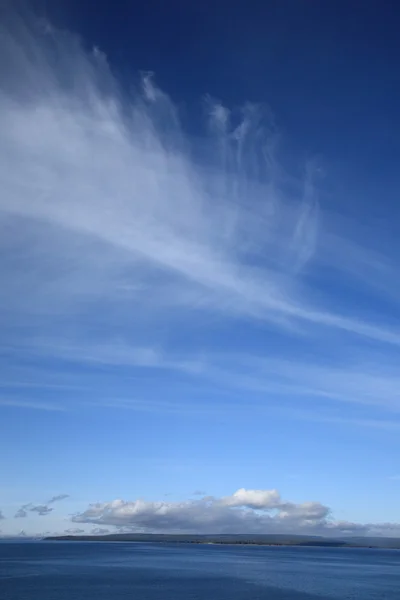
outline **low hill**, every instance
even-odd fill
[[[60,541],[111,542],[137,542],[215,544],[267,545],[286,546],[309,546],[332,547],[360,547],[400,549],[400,539],[396,538],[370,537],[327,538],[316,536],[284,535],[243,534],[207,535],[175,534],[151,534],[116,533],[104,535],[69,535],[48,537],[44,540]]]

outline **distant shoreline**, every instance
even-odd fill
[[[108,534],[106,535],[73,535],[51,536],[42,538],[46,541],[105,542],[125,542],[193,544],[207,545],[254,546],[295,547],[308,547],[353,548],[400,549],[400,538],[386,538],[370,537],[362,538],[358,537],[340,538],[325,538],[316,536],[262,535],[216,535],[154,534]]]

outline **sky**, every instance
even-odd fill
[[[173,1],[42,2],[2,2],[0,18],[0,356],[0,528],[2,536],[108,532],[285,533],[400,536],[400,331],[399,242],[400,74],[398,69],[400,10],[396,3],[315,3],[293,0],[184,3]]]

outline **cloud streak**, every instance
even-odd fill
[[[0,398],[0,406],[28,409],[39,410],[54,412],[64,411],[66,409],[58,404],[51,404],[40,402],[34,402],[27,400],[23,400],[16,398]]]
[[[69,498],[69,494],[60,494],[54,496],[49,500],[48,500],[47,504],[50,504],[61,501],[65,499]]]

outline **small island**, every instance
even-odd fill
[[[233,534],[215,535],[169,534],[114,533],[103,535],[72,535],[54,536],[43,538],[47,541],[101,542],[127,542],[160,543],[169,544],[174,543],[197,544],[251,545],[264,546],[292,546],[360,548],[400,549],[400,539],[385,537],[354,537],[330,538],[319,536],[282,535],[274,534],[269,535],[259,534]]]

